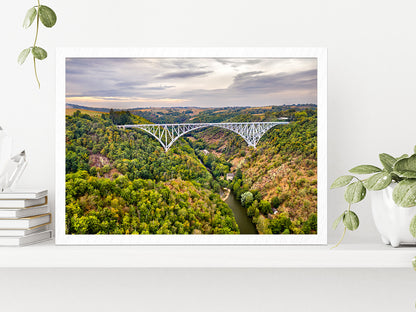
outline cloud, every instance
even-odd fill
[[[204,76],[213,72],[214,71],[179,71],[177,72],[173,72],[158,76],[155,78],[162,79],[173,79],[177,78],[181,79],[188,78],[203,76]]]
[[[234,81],[243,80],[247,78],[255,77],[256,76],[263,73],[263,71],[252,71],[250,72],[246,72],[238,74],[234,77]]]
[[[144,84],[146,84],[146,82],[134,81],[120,81],[122,82],[117,82],[116,81],[115,86],[119,88],[124,88],[128,89],[129,88],[135,88],[140,86]]]
[[[66,61],[66,87],[68,102],[72,99],[79,105],[88,105],[123,108],[124,106],[144,105],[148,106],[177,105],[185,103],[190,106],[212,107],[231,106],[251,106],[274,105],[298,103],[316,103],[317,87],[317,59],[283,58],[167,58],[71,58]]]
[[[316,103],[317,87],[317,70],[308,70],[294,73],[287,73],[267,74],[263,71],[242,72],[234,76],[233,82],[228,88],[211,90],[197,89],[191,90],[184,92],[178,96],[184,98],[188,98],[202,106],[252,106],[273,105],[307,103]]]
[[[242,65],[254,65],[262,63],[264,61],[261,59],[238,59],[220,58],[216,58],[215,60],[221,64],[224,65],[229,65],[235,68],[236,68]]]
[[[316,89],[317,83],[317,70],[308,70],[289,74],[285,73],[281,73],[269,75],[262,75],[262,72],[252,72],[242,73],[235,76],[233,84],[230,87],[230,89],[238,90],[241,92],[250,92],[275,93],[284,91],[285,92],[292,90]]]
[[[132,82],[119,82],[115,83],[115,87],[117,87],[117,90],[124,90],[124,92],[149,91],[154,90],[164,90],[169,89],[175,87],[172,85],[163,85],[151,86],[146,82],[140,82],[134,81]],[[105,92],[105,90],[101,90],[103,91],[98,91],[101,92]]]
[[[136,89],[139,91],[149,91],[158,90],[156,91],[171,89],[176,87],[172,85],[160,85],[158,86],[154,86],[142,87]]]

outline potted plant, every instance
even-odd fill
[[[338,246],[344,238],[346,230],[355,231],[359,225],[359,218],[355,212],[351,210],[351,205],[360,202],[365,198],[368,191],[376,191],[371,193],[371,203],[373,215],[377,229],[380,233],[384,243],[397,247],[401,244],[412,244],[416,243],[416,146],[412,156],[406,154],[397,158],[385,153],[378,155],[383,168],[371,165],[359,165],[348,171],[355,175],[345,175],[337,178],[330,187],[332,188],[346,187],[344,197],[349,206],[334,222],[333,227],[334,229],[342,222],[344,226],[344,231],[340,240],[334,247]],[[365,174],[365,178],[360,177]]]

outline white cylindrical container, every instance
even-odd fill
[[[397,206],[392,197],[393,189],[396,184],[394,183],[387,187],[387,188],[380,191],[371,191],[370,193],[372,213],[377,228],[381,236],[382,241],[386,244],[390,244],[394,247],[398,247],[399,245],[416,244],[416,238],[411,235],[409,228],[411,220],[416,214],[416,207],[406,208]]]

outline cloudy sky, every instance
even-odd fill
[[[68,58],[66,62],[66,103],[95,107],[118,108],[149,107],[205,107],[258,106],[292,104],[317,103],[317,59],[293,58],[288,59],[278,58],[237,59],[227,58],[187,58],[183,59],[175,58],[144,59],[138,58]]]

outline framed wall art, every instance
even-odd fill
[[[56,243],[61,244],[326,244],[326,152],[326,76],[326,48],[134,48],[106,49],[66,48],[57,50],[56,213]]]

